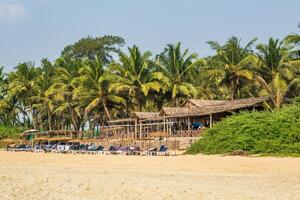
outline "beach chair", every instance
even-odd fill
[[[162,155],[166,156],[169,155],[168,148],[166,146],[162,145],[157,153],[157,155],[163,156]]]
[[[86,145],[82,144],[81,146],[80,144],[78,151],[77,149],[76,154],[85,154],[86,153],[88,149],[88,145]]]
[[[96,154],[100,155],[104,155],[105,153],[104,147],[101,145],[99,145],[96,150]]]
[[[110,146],[109,150],[107,151],[109,151],[111,155],[117,155],[121,153],[121,151],[120,147]]]
[[[150,156],[157,155],[157,148],[150,148],[142,152],[142,155]]]

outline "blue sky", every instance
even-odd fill
[[[241,38],[245,42],[257,36],[260,42],[266,42],[269,36],[277,38],[282,38],[286,35],[293,32],[300,33],[297,25],[300,20],[300,0],[251,0],[246,1],[240,0],[140,0],[0,0],[0,66],[5,66],[5,71],[9,71],[20,62],[29,61],[34,61],[38,64],[41,59],[45,57],[53,60],[59,56],[62,49],[67,45],[73,43],[79,39],[88,35],[93,36],[100,36],[106,34],[114,34],[124,37],[127,47],[136,44],[143,50],[149,50],[155,53],[159,52],[169,43],[182,42],[183,47],[189,48],[190,52],[197,52],[201,57],[212,53],[206,42],[210,40],[215,40],[221,43],[233,35]]]

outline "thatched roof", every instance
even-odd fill
[[[194,107],[201,108],[205,106],[211,106],[220,105],[220,104],[228,102],[228,100],[210,100],[194,99],[188,99],[184,104],[183,106],[185,107],[189,107],[189,104],[193,105]]]
[[[151,119],[156,117],[159,116],[159,112],[133,112],[131,116],[131,118],[138,118],[139,120],[144,119]]]
[[[29,132],[24,132],[23,135],[24,136],[32,134],[33,135],[63,135],[78,134],[83,134],[87,132],[92,132],[90,131],[84,131],[68,130],[54,130],[50,131],[45,131],[33,132],[27,133]]]
[[[101,131],[105,133],[106,132],[120,130],[125,129],[125,127],[121,126],[115,126],[111,127],[106,127],[101,129]]]
[[[73,139],[66,142],[71,143],[80,143],[84,141],[77,139]]]
[[[20,139],[16,139],[7,138],[0,140],[0,142],[7,143],[7,144],[18,143],[22,142],[24,141]]]
[[[196,116],[203,116],[211,114],[219,113],[224,112],[228,112],[244,108],[255,106],[269,100],[269,97],[258,97],[256,98],[251,98],[239,99],[227,101],[217,104],[204,106],[200,108],[177,107],[163,107],[160,113],[160,116],[167,116],[175,117]]]
[[[162,107],[161,111],[159,115],[164,116],[168,116],[181,115],[190,114],[192,110],[193,109],[190,109],[186,107]]]
[[[47,141],[51,138],[43,137],[37,137],[39,138],[35,138],[32,140],[39,141]]]
[[[69,137],[56,137],[54,138],[49,138],[48,141],[68,141],[73,139]]]
[[[134,119],[130,118],[120,118],[122,119],[111,120],[107,122],[110,123],[117,123],[130,122],[134,122]]]

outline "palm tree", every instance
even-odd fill
[[[286,44],[290,44],[295,45],[290,51],[291,57],[295,57],[296,59],[300,59],[300,34],[294,33],[292,34],[288,34],[290,35],[286,36],[284,40]],[[299,29],[300,27],[300,22],[298,25]]]
[[[258,55],[262,65],[256,78],[264,89],[263,91],[271,96],[272,101],[276,108],[280,108],[284,99],[284,98],[292,87],[298,85],[300,82],[300,65],[299,61],[295,60],[289,60],[288,51],[283,45],[283,41],[276,40],[271,37],[267,45],[263,44],[257,45]]]
[[[299,44],[300,42],[300,34],[292,33],[294,34],[290,34],[287,36],[286,37],[284,40],[288,43],[292,43]],[[298,25],[298,28],[300,28],[300,22]]]
[[[33,108],[33,104],[34,104],[33,100],[31,99],[31,95],[35,94],[36,90],[35,91],[36,87],[35,80],[37,76],[37,71],[34,66],[32,62],[26,62],[28,63],[23,63],[19,64],[16,68],[16,71],[11,73],[8,78],[9,82],[9,94],[10,96],[14,96],[26,106],[28,106],[31,114],[33,123],[34,129],[38,129],[37,116],[37,110]]]
[[[7,81],[4,75],[3,71],[4,67],[0,67],[0,99],[3,99],[5,95],[5,88],[7,84]]]
[[[111,116],[108,107],[110,103],[123,103],[123,105],[125,101],[123,98],[116,95],[108,91],[110,82],[109,81],[102,61],[97,58],[91,61],[87,60],[82,68],[79,69],[80,75],[78,80],[81,84],[74,90],[74,99],[78,99],[86,105],[85,110],[86,115],[90,113],[94,109],[100,105],[103,109],[107,120],[111,120]]]
[[[48,130],[52,130],[53,126],[52,120],[53,120],[54,111],[55,107],[55,100],[52,94],[51,87],[53,83],[54,70],[54,66],[46,59],[41,60],[42,66],[42,67],[38,69],[42,72],[37,76],[36,81],[36,94],[35,94],[30,98],[35,101],[34,106],[34,107],[39,110],[39,114],[41,119],[44,115],[46,120],[41,120],[41,124],[43,127],[43,121],[48,121]]]
[[[141,111],[145,102],[145,100],[148,95],[149,91],[159,91],[161,86],[160,86],[159,82],[153,79],[152,75],[155,70],[153,63],[150,61],[151,53],[147,52],[142,53],[135,44],[132,48],[128,48],[129,54],[127,55],[123,53],[119,53],[119,62],[115,62],[110,65],[111,79],[112,83],[110,87],[110,92],[114,91],[119,94],[126,93],[128,96],[133,98],[137,106],[137,109]]]
[[[253,76],[252,69],[257,66],[258,60],[256,56],[252,54],[252,46],[256,40],[256,37],[250,41],[243,47],[241,44],[241,40],[235,37],[232,37],[222,46],[218,43],[214,41],[209,41],[208,43],[212,49],[216,51],[215,59],[221,64],[218,66],[216,66],[207,70],[207,73],[214,77],[218,81],[219,85],[223,86],[230,87],[230,99],[234,99],[238,97],[238,92],[242,86],[241,82],[246,80],[253,81]]]
[[[177,104],[177,99],[180,97],[190,98],[197,95],[197,90],[191,82],[192,70],[200,64],[197,62],[195,62],[197,55],[188,53],[188,49],[184,49],[182,53],[181,48],[181,44],[180,42],[176,44],[168,44],[164,51],[158,55],[157,55],[156,59],[156,63],[159,70],[153,74],[153,77],[161,82],[163,86],[162,89],[164,93],[167,93],[167,96],[171,101],[174,106]]]
[[[64,58],[60,58],[60,59],[56,61],[56,69],[55,67],[56,77],[53,84],[47,91],[51,96],[52,94],[54,99],[59,102],[57,107],[54,111],[54,113],[62,116],[67,113],[69,114],[74,129],[79,130],[82,124],[84,116],[83,107],[74,97],[74,92],[77,87],[81,84],[79,83],[77,77],[79,77],[79,69],[81,68],[82,64],[81,60],[69,60]]]

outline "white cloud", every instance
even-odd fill
[[[21,4],[17,3],[0,3],[0,22],[5,23],[9,23],[7,24],[14,23],[20,23],[24,22],[29,18],[29,14],[28,12]]]

